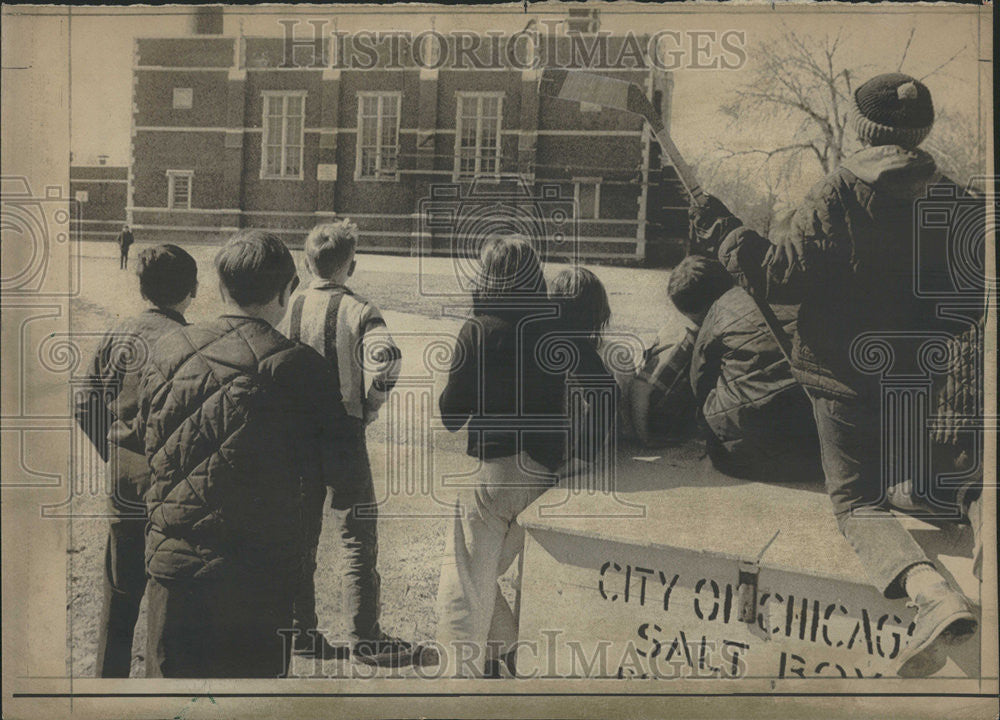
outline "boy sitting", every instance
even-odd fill
[[[898,446],[883,448],[881,390],[876,375],[863,373],[851,353],[852,343],[866,334],[952,332],[938,314],[935,303],[919,298],[912,289],[917,247],[916,204],[934,184],[950,184],[953,198],[962,194],[952,181],[942,177],[932,156],[918,147],[933,127],[934,109],[929,89],[919,81],[898,72],[874,77],[855,90],[850,120],[864,148],[843,161],[839,168],[814,186],[793,217],[789,231],[775,235],[770,242],[753,233],[732,233],[719,250],[720,261],[771,300],[801,302],[791,358],[796,379],[808,390],[819,435],[826,485],[841,532],[855,549],[873,584],[888,598],[910,597],[917,610],[913,632],[900,658],[900,676],[928,676],[945,665],[947,645],[967,641],[979,625],[968,600],[948,582],[901,523],[886,508],[887,483],[883,467],[900,462]],[[965,236],[975,236],[975,225],[969,225]]]
[[[332,370],[346,412],[345,431],[358,462],[343,474],[342,484],[349,491],[332,496],[332,504],[349,564],[348,581],[345,587],[344,610],[353,620],[353,657],[367,664],[385,666],[409,665],[421,652],[409,642],[383,633],[380,624],[380,577],[377,571],[377,507],[364,430],[375,418],[400,373],[401,353],[388,333],[384,319],[376,306],[344,285],[356,268],[357,226],[346,220],[317,226],[308,235],[305,245],[306,264],[316,280],[294,299],[287,321],[286,335],[321,352]],[[313,576],[321,526],[320,522],[312,528],[310,560],[295,604],[296,654],[323,657],[338,653],[317,630]],[[365,370],[371,377],[370,387],[366,387]]]
[[[668,283],[668,294],[676,311],[668,324],[661,329],[654,344],[644,352],[641,364],[623,392],[626,425],[631,426],[641,442],[648,447],[660,446],[688,435],[695,426],[695,403],[689,380],[690,366],[695,340],[702,321],[712,304],[732,286],[732,278],[717,261],[705,257],[692,255],[683,259],[672,271]]]
[[[700,416],[708,431],[708,453],[717,469],[732,476],[767,481],[802,481],[821,477],[817,434],[808,397],[793,377],[789,365],[751,296],[743,288],[735,287],[726,292],[710,309],[702,325],[694,346],[691,370],[691,382]],[[786,332],[794,332],[798,305],[774,305],[772,310]]]
[[[346,416],[330,365],[313,349],[285,338],[274,327],[284,316],[297,282],[294,260],[280,238],[259,229],[241,230],[221,248],[215,259],[224,314],[213,320],[178,329],[158,342],[143,378],[136,426],[152,473],[146,500],[149,517],[146,540],[148,618],[147,677],[278,677],[287,673],[290,645],[279,632],[291,628],[293,599],[311,545],[306,528],[315,523],[325,482],[334,483],[351,447],[342,438]]]
[[[149,486],[149,470],[142,443],[130,426],[138,410],[138,390],[143,370],[153,347],[161,337],[186,324],[183,314],[195,296],[198,286],[196,261],[179,246],[166,244],[146,249],[139,255],[137,271],[141,296],[150,306],[142,313],[122,321],[105,335],[91,363],[84,382],[88,391],[76,406],[76,420],[106,463],[106,476],[110,489],[110,523],[105,556],[105,575],[96,671],[99,677],[128,678],[131,666],[133,634],[146,584],[144,556],[146,514],[143,496]]]

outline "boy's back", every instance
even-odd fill
[[[319,279],[295,298],[287,318],[287,336],[313,348],[325,357],[334,368],[345,410],[349,416],[361,420],[366,417],[365,411],[368,400],[364,373],[366,369],[372,373],[372,394],[383,397],[393,386],[398,371],[399,351],[386,331],[386,324],[378,308],[364,297],[356,294],[346,286],[330,280]]]
[[[147,542],[148,573],[162,580],[240,575],[296,578],[306,539],[302,537],[306,513],[315,512],[308,498],[323,493],[324,453],[333,452],[335,428],[341,409],[328,365],[312,350],[285,338],[265,321],[248,317],[224,316],[216,320],[183,328],[161,340],[143,379],[140,418],[153,480],[147,498],[150,520]]]

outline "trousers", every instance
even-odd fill
[[[524,547],[524,530],[516,521],[518,515],[551,486],[552,474],[522,451],[519,455],[483,461],[479,472],[471,486],[462,488],[456,502],[454,519],[446,540],[446,548],[440,576],[437,604],[439,621],[437,639],[449,653],[456,653],[460,642],[472,645],[478,655],[474,666],[476,675],[484,671],[486,663],[504,656],[517,639],[517,619],[501,591],[498,581]],[[460,666],[457,674],[465,673]]]

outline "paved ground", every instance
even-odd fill
[[[426,481],[445,472],[471,470],[471,462],[464,454],[464,437],[446,432],[432,423],[416,420],[419,413],[401,429],[392,428],[384,416],[369,429],[369,444],[378,495],[383,502],[379,524],[384,626],[389,631],[412,639],[432,639],[436,622],[434,602],[447,522],[445,516],[455,491]],[[451,345],[469,298],[462,288],[463,270],[445,258],[415,258],[361,255],[352,287],[382,307],[404,355],[403,376],[416,377],[427,375],[425,355],[438,341]],[[74,519],[69,570],[72,673],[77,676],[93,676],[106,524],[100,517]],[[118,270],[117,248],[109,243],[84,243],[82,265],[82,294],[73,304],[71,322],[87,357],[98,340],[94,337],[123,315],[137,312],[142,305],[134,274]],[[608,288],[613,312],[612,330],[647,335],[665,322],[667,271],[629,268],[592,267]],[[316,589],[321,626],[335,639],[346,630],[338,611],[343,567],[329,535],[323,535]],[[187,314],[191,322],[213,317],[220,309],[217,286],[211,264],[214,248],[198,245],[191,250],[199,262],[201,285],[198,296]],[[435,402],[442,378],[439,373],[433,387],[419,382],[396,392],[401,401],[410,398],[412,408]],[[133,676],[142,674],[145,639],[144,614],[136,636]],[[103,497],[79,500],[77,514],[101,514]],[[328,662],[325,675],[342,673]],[[144,245],[132,247],[133,261]],[[504,590],[512,598],[509,577]],[[553,265],[550,274],[566,266]]]

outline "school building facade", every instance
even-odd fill
[[[114,240],[127,220],[127,198],[129,182],[129,168],[125,166],[93,165],[70,165],[70,196],[76,201],[78,210],[71,218],[71,230],[75,237],[85,240]]]
[[[372,49],[361,68],[344,59],[353,37],[289,43],[282,37],[203,37],[138,39],[134,47],[133,122],[126,216],[140,242],[219,242],[240,227],[261,227],[277,231],[294,247],[317,222],[348,216],[359,225],[362,251],[408,254],[474,252],[477,238],[497,231],[547,235],[546,256],[654,263],[678,254],[687,232],[686,196],[672,167],[661,168],[658,146],[640,118],[624,113],[540,96],[540,69],[517,67],[487,46],[478,49],[482,63],[447,63],[432,69],[430,61],[416,62],[408,38],[356,45]],[[669,121],[673,76],[649,63],[610,60],[644,47],[642,39],[565,34],[537,35],[514,49],[523,62],[525,54],[586,60],[591,71],[640,84]],[[435,52],[452,53],[454,38],[440,36]],[[591,69],[596,52],[601,52],[602,68]]]

